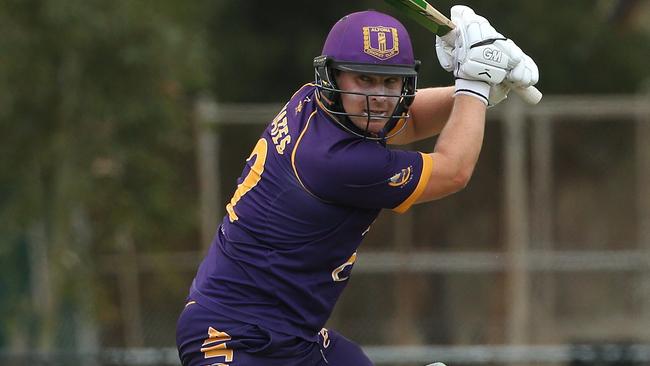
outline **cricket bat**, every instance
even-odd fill
[[[448,18],[424,0],[385,0],[385,1],[429,30],[439,36],[442,36],[452,31],[455,27],[454,23]],[[533,105],[539,103],[543,95],[536,87],[532,86],[527,88],[513,88],[516,93],[526,102]]]

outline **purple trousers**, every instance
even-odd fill
[[[279,333],[255,325],[229,319],[190,300],[182,312],[177,323],[176,338],[179,356],[184,366],[372,366],[373,364],[358,346],[335,331],[324,329],[319,332],[318,342],[310,342],[294,336]]]

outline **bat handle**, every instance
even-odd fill
[[[525,102],[531,105],[538,104],[542,98],[543,94],[534,86],[529,86],[531,87],[523,88],[519,87],[515,87],[514,90]]]

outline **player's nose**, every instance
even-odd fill
[[[378,88],[373,91],[373,92],[370,97],[371,101],[378,102],[382,103],[386,101],[387,97],[385,88]]]

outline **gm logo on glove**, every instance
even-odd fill
[[[484,60],[493,61],[500,64],[502,56],[502,51],[496,49],[490,48],[485,48],[483,51],[483,56]]]

